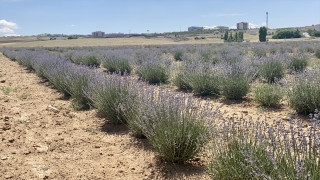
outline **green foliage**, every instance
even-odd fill
[[[88,66],[99,66],[101,62],[100,61],[97,56],[92,53],[88,54],[78,55],[73,55],[71,58],[72,61],[76,64],[82,64]]]
[[[183,59],[181,59],[183,55],[183,52],[181,51],[178,51],[174,52],[174,58],[176,61],[180,61]]]
[[[299,30],[298,29],[294,30],[290,29],[280,29],[278,30],[277,30],[275,34],[271,37],[274,39],[278,39],[293,38],[301,38],[301,34]]]
[[[315,56],[319,59],[320,59],[320,49],[317,49],[315,52]]]
[[[110,55],[112,56],[105,57],[100,61],[102,61],[102,65],[108,72],[113,73],[121,73],[123,75],[125,73],[130,74],[132,70],[133,69],[129,59],[117,57],[118,56],[114,56]]]
[[[254,93],[254,100],[263,106],[272,107],[276,107],[280,102],[283,97],[283,95],[282,91],[280,87],[276,85],[272,85],[266,84],[256,88],[253,93]]]
[[[220,85],[219,77],[218,76],[212,73],[204,72],[197,71],[199,72],[194,72],[185,77],[185,81],[192,89],[194,94],[204,96],[209,95],[213,95],[215,96],[220,94],[220,89],[219,85]]]
[[[248,78],[244,75],[236,74],[232,75],[226,75],[221,77],[220,80],[220,85],[222,93],[221,94],[228,99],[235,100],[241,99],[245,96],[246,96],[250,89],[250,82]]]
[[[295,71],[303,71],[306,67],[308,63],[308,57],[304,55],[300,54],[299,55],[295,55],[292,57],[290,57],[289,62],[289,68],[294,70]]]
[[[315,37],[320,37],[320,31],[318,31],[314,29],[313,30],[309,29],[307,31],[310,36]]]
[[[78,39],[78,36],[74,35],[71,35],[70,37],[69,35],[67,39]]]
[[[234,140],[229,143],[224,152],[221,153],[210,162],[208,166],[208,170],[211,178],[213,179],[226,180],[235,180],[242,179],[240,180],[250,179],[257,180],[264,179],[266,175],[268,177],[278,175],[274,173],[274,166],[271,159],[268,155],[267,151],[263,148],[252,143],[245,143]]]
[[[93,106],[97,108],[100,116],[105,118],[114,124],[119,124],[123,123],[126,124],[127,122],[126,118],[124,115],[126,109],[131,108],[135,106],[134,95],[129,93],[130,80],[125,77],[121,79],[118,75],[113,75],[104,81],[99,82],[99,80],[90,86],[87,91],[90,99],[93,103]]]
[[[307,114],[312,113],[315,109],[319,109],[320,107],[320,78],[319,80],[320,72],[310,74],[310,73],[299,74],[297,78],[293,84],[293,86],[288,92],[288,101],[290,108],[294,109],[298,113]]]
[[[225,43],[229,38],[228,35],[228,31],[225,31],[224,38]]]
[[[225,41],[223,42],[243,42],[244,38],[243,40],[243,33],[242,31],[238,32],[237,31],[233,37],[233,35],[231,31],[228,36],[227,32],[228,34],[228,31],[226,31],[226,33],[224,37],[225,37],[224,39]]]
[[[192,88],[186,79],[186,75],[182,72],[178,73],[173,79],[173,84],[177,86],[179,89],[184,90],[191,90]]]
[[[262,42],[266,42],[267,30],[267,28],[263,26],[264,27],[260,27],[259,34],[259,41]]]
[[[270,59],[263,62],[263,63],[260,67],[260,75],[264,78],[270,83],[276,82],[275,81],[276,79],[280,79],[283,78],[285,71],[284,65],[278,60],[274,59]]]
[[[167,68],[163,64],[159,63],[148,63],[138,67],[137,72],[137,73],[141,79],[142,78],[151,84],[165,83],[168,81],[169,77],[169,72]]]

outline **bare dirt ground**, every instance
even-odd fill
[[[204,162],[199,158],[183,165],[172,164],[161,161],[145,139],[137,139],[133,137],[125,126],[116,126],[106,123],[105,120],[97,117],[95,110],[76,112],[70,106],[70,100],[65,100],[48,82],[44,82],[34,74],[29,72],[15,62],[11,61],[0,54],[0,175],[0,179],[123,179],[209,179]],[[48,108],[49,105],[56,107],[58,111]]]

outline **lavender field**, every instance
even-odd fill
[[[72,107],[76,110],[97,109],[98,115],[115,124],[126,124],[136,138],[147,138],[150,143],[161,158],[170,163],[185,163],[200,154],[208,158],[207,171],[212,179],[320,179],[320,133],[319,129],[320,87],[320,42],[270,42],[268,43],[234,43],[195,45],[166,45],[91,47],[43,47],[21,48],[1,48],[0,51],[11,60],[15,61],[49,82],[65,97],[71,97]],[[270,118],[254,119],[246,117],[238,121],[226,116],[224,112],[211,103],[217,99],[223,99],[237,103],[253,102],[259,106],[271,111],[283,106],[288,107],[292,115],[287,120]]]

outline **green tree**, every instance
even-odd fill
[[[228,31],[225,31],[224,40],[227,41],[228,39]]]
[[[235,34],[235,41],[239,42],[239,38],[238,33],[237,31]]]
[[[262,26],[264,27],[260,27],[259,34],[259,41],[262,42],[266,42],[267,31],[266,27]]]

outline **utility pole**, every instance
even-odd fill
[[[266,27],[268,30],[268,12],[266,12]]]

